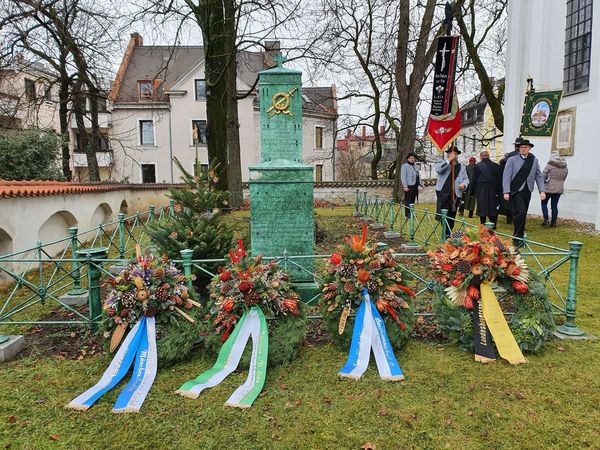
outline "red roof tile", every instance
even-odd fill
[[[68,182],[46,181],[14,181],[0,180],[0,198],[19,197],[28,197],[86,193],[115,191],[124,189],[129,190],[165,189],[174,186],[165,184],[130,184],[108,183],[88,183]]]

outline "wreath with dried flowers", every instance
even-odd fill
[[[160,259],[153,256],[140,254],[135,260],[130,263],[115,277],[105,279],[104,286],[110,288],[103,305],[103,315],[99,331],[102,333],[111,352],[117,348],[128,331],[143,317],[154,317],[156,324],[156,333],[158,362],[160,366],[168,366],[185,358],[190,352],[199,335],[199,325],[198,320],[201,316],[201,305],[196,300],[196,293],[187,287],[186,278],[173,263],[169,262],[168,258]]]
[[[399,264],[389,249],[378,250],[377,242],[367,246],[366,237],[367,226],[363,226],[362,236],[349,236],[345,244],[336,246],[337,252],[332,254],[322,275],[320,310],[326,325],[330,332],[334,343],[345,349],[349,346],[354,326],[354,318],[349,314],[354,308],[355,312],[363,300],[363,290],[367,289],[370,298],[383,317],[390,342],[395,350],[401,350],[408,341],[413,328],[415,319],[413,303],[414,293],[407,287],[402,284],[403,279]]]
[[[237,249],[229,252],[227,265],[218,269],[218,273],[212,280],[209,286],[210,292],[207,308],[208,312],[208,323],[203,329],[206,346],[213,352],[218,353],[221,347],[230,335],[244,313],[254,306],[258,306],[267,318],[269,332],[268,365],[273,367],[291,362],[296,358],[306,334],[306,321],[303,305],[290,280],[289,275],[280,268],[276,260],[264,261],[261,255],[252,257],[247,254],[240,239]],[[246,347],[240,365],[247,367],[250,360],[250,346]]]
[[[521,351],[537,352],[551,336],[555,326],[547,293],[543,282],[530,272],[523,258],[511,245],[482,224],[478,229],[470,229],[465,233],[456,231],[434,251],[429,251],[432,268],[432,277],[437,283],[433,305],[439,329],[451,339],[457,341],[461,349],[473,352],[476,345],[474,337],[480,331],[474,322],[474,315],[471,310],[481,304],[480,286],[482,282],[490,284],[493,291],[499,294],[501,308],[512,311],[508,326]]]

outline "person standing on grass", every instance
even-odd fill
[[[558,215],[558,209],[557,207],[560,197],[564,191],[564,183],[568,173],[567,164],[565,158],[561,157],[558,151],[553,151],[547,164],[543,171],[545,186],[546,198],[542,200],[541,205],[544,220],[541,225],[544,226],[556,227]],[[549,200],[551,204],[551,219],[549,222],[548,205]]]
[[[498,164],[490,160],[488,151],[484,150],[480,153],[481,161],[474,166],[472,183],[470,187],[473,191],[477,201],[477,215],[480,219],[480,224],[485,224],[487,217],[494,225],[494,230],[496,227],[500,194],[502,193],[501,176],[501,168]]]
[[[446,150],[447,159],[439,159],[436,163],[435,167],[438,177],[435,188],[436,192],[437,200],[436,210],[437,214],[437,220],[441,220],[441,209],[447,209],[447,223],[441,225],[446,227],[446,236],[450,234],[454,225],[454,220],[456,216],[458,205],[464,191],[469,183],[465,167],[457,162],[457,158],[461,152],[456,146],[452,146]]]
[[[409,205],[415,203],[418,196],[418,191],[420,184],[419,169],[415,166],[416,158],[417,160],[416,154],[411,152],[406,157],[407,162],[401,166],[401,183],[403,187],[404,193],[405,216],[408,218],[410,215],[410,210]]]
[[[473,184],[472,182],[473,178],[473,173],[476,161],[476,157],[469,157],[469,163],[466,167],[466,172],[469,180],[469,184],[463,195],[463,201],[459,209],[459,215],[463,217],[465,209],[469,212],[468,217],[473,218],[475,207],[475,198],[476,200]]]
[[[546,199],[544,180],[537,158],[529,152],[534,145],[528,140],[525,139],[520,142],[519,149],[519,156],[515,156],[508,159],[503,173],[503,196],[504,200],[509,201],[513,216],[513,245],[518,248],[523,245],[527,213],[534,185],[537,184],[541,200]]]
[[[500,175],[502,180],[503,173],[506,163],[508,159],[514,156],[519,155],[519,146],[522,139],[519,135],[513,143],[514,147],[514,150],[503,155],[503,156],[498,163],[500,165],[501,171]],[[501,195],[499,209],[498,213],[506,216],[506,224],[512,224],[512,212],[510,209],[510,202],[504,200]]]

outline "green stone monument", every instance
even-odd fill
[[[261,163],[250,167],[251,248],[253,254],[261,253],[266,256],[291,256],[314,255],[313,167],[302,164],[302,99],[301,72],[282,67],[285,57],[277,55],[277,67],[263,71],[259,75]],[[305,301],[309,299],[315,288],[313,277],[314,263],[312,258],[297,259],[291,258],[287,263],[287,268]]]

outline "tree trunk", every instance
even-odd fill
[[[381,159],[382,155],[382,148],[381,137],[379,131],[379,121],[377,120],[374,124],[373,128],[374,138],[374,145],[375,145],[373,158],[371,162],[371,168],[370,166],[371,176],[371,180],[378,180],[378,165]]]
[[[228,93],[227,98],[228,119],[227,124],[228,164],[228,177],[229,203],[232,208],[239,208],[243,200],[242,182],[241,161],[241,152],[239,134],[238,99],[237,96],[237,78],[236,39],[235,10],[236,8],[234,0],[223,0],[225,5],[225,11],[226,19],[225,23],[226,31],[225,35],[230,56],[226,70],[227,86]]]
[[[194,10],[195,17],[202,31],[203,37],[205,60],[205,73],[207,116],[207,144],[209,163],[215,168],[218,178],[216,187],[221,190],[227,190],[228,179],[227,114],[229,101],[228,96],[226,69],[228,60],[223,56],[228,54],[227,40],[223,38],[226,32],[223,0],[202,0]]]
[[[70,166],[70,150],[69,146],[70,136],[69,129],[70,129],[68,108],[69,96],[69,83],[67,74],[63,73],[61,76],[59,86],[59,115],[60,131],[62,138],[61,148],[62,156],[62,171],[64,176],[67,181],[72,181],[73,175]]]
[[[83,82],[81,81],[77,81],[74,86],[73,93],[73,110],[75,117],[78,135],[80,136],[79,142],[84,144],[88,169],[88,181],[97,181],[98,167],[94,147],[90,141],[91,137],[86,129],[84,115],[85,111],[86,95],[82,88]]]

